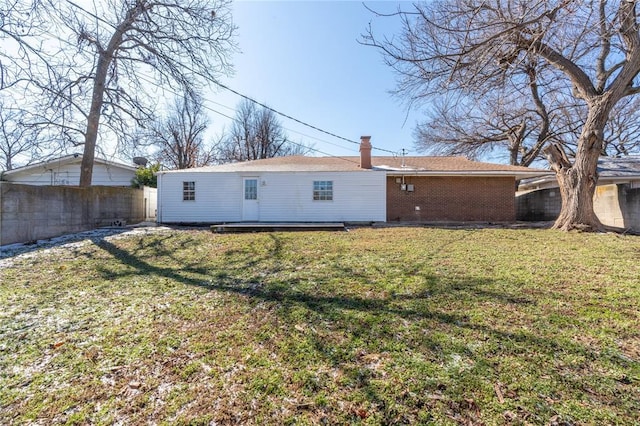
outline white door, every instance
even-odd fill
[[[259,221],[259,209],[258,186],[258,178],[250,177],[252,178],[244,178],[244,182],[242,220],[245,221]]]

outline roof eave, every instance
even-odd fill
[[[541,178],[534,181],[526,182],[518,187],[522,190],[534,190],[541,186],[548,185],[552,185],[559,186],[555,175],[543,175],[545,176],[540,176]],[[608,183],[611,184],[631,183],[629,182],[640,180],[640,174],[636,175],[624,176],[601,176],[598,180],[598,184]]]
[[[18,174],[23,172],[27,172],[32,170],[43,169],[47,170],[50,164],[65,164],[73,162],[69,161],[77,158],[81,158],[80,156],[76,157],[73,155],[68,155],[55,159],[49,160],[20,167],[10,170],[2,172],[6,175],[13,175]]]
[[[71,154],[69,155],[33,164],[20,167],[7,171],[3,171],[4,176],[9,176],[40,169],[49,170],[52,165],[59,166],[67,164],[72,164],[76,162],[80,162],[82,158],[82,155]],[[107,166],[116,167],[135,172],[138,167],[130,166],[125,164],[114,162],[99,158],[95,158],[93,163],[99,163],[107,165]]]
[[[541,171],[485,171],[471,170],[467,171],[463,170],[451,171],[435,171],[413,170],[404,170],[392,171],[386,171],[388,176],[405,176],[409,175],[418,176],[463,176],[486,177],[513,177],[521,179],[543,176],[553,174],[553,172]]]

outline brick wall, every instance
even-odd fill
[[[515,220],[515,182],[513,177],[427,177],[405,176],[404,180],[405,184],[414,186],[414,192],[401,190],[401,183],[396,182],[396,177],[387,177],[387,222],[404,221],[478,221],[507,222]]]

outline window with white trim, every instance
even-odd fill
[[[313,181],[313,201],[329,201],[333,200],[333,181]]]
[[[183,201],[195,201],[195,182],[193,181],[187,181],[183,182]]]

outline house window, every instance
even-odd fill
[[[313,181],[313,200],[320,201],[324,201],[333,200],[333,181]]]
[[[244,194],[244,199],[247,200],[257,200],[258,190],[258,180],[256,179],[245,179]]]
[[[195,201],[195,182],[191,181],[189,182],[183,182],[183,201]]]

